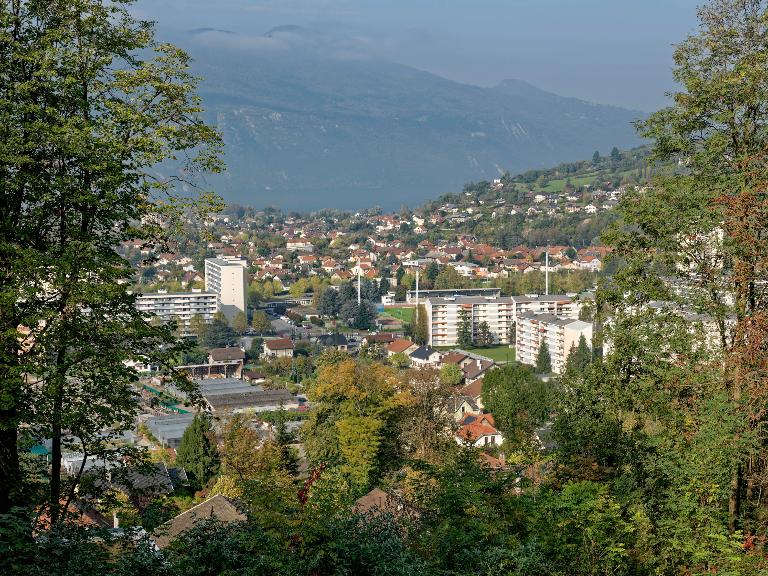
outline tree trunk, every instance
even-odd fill
[[[742,466],[739,465],[731,480],[731,493],[729,497],[728,508],[728,528],[730,533],[735,532],[738,528],[738,522],[741,505],[741,488],[743,481],[743,473]]]
[[[0,450],[0,514],[7,513],[15,506],[22,505],[21,481],[22,481],[17,448],[17,439],[18,429],[15,424],[16,418],[16,409],[0,410]]]

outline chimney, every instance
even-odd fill
[[[480,359],[476,359],[476,362],[478,369],[482,369],[482,363]]]

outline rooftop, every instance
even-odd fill
[[[557,316],[550,314],[538,314],[528,312],[520,314],[520,318],[553,325],[562,326],[567,326],[578,330],[585,329],[591,326],[590,323],[571,318]]]
[[[237,347],[228,347],[226,348],[214,348],[209,351],[209,356],[215,361],[220,361],[243,360],[245,357],[245,352],[241,349]]]
[[[264,345],[271,350],[293,350],[294,346],[293,341],[287,338],[278,338],[280,339],[266,340],[264,341]]]
[[[157,528],[154,533],[154,540],[158,547],[164,548],[185,531],[193,527],[199,522],[210,518],[214,518],[223,523],[243,522],[247,517],[238,509],[234,502],[219,494],[184,512]]]

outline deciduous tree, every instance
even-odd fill
[[[0,63],[0,167],[2,218],[0,222],[0,410],[0,513],[21,502],[17,440],[19,429],[28,425],[53,442],[49,502],[52,524],[60,523],[61,503],[72,499],[80,473],[63,480],[60,473],[62,450],[75,450],[109,459],[120,458],[104,429],[119,431],[130,427],[138,406],[132,388],[137,374],[123,364],[124,359],[166,365],[174,337],[169,329],[150,326],[136,309],[127,282],[135,270],[115,250],[125,240],[141,237],[156,254],[166,250],[183,212],[195,207],[189,194],[177,195],[173,188],[179,180],[194,185],[194,174],[202,169],[217,169],[218,137],[202,120],[187,55],[173,46],[155,42],[151,24],[134,19],[123,1],[80,0],[18,1],[0,6]],[[154,165],[169,160],[171,178],[160,178]],[[79,445],[63,445],[66,430],[79,439]],[[183,166],[171,162],[175,158],[189,159]]]

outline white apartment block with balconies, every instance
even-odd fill
[[[512,336],[513,320],[513,301],[510,297],[487,296],[457,296],[453,297],[431,297],[426,300],[425,306],[427,313],[427,323],[429,335],[428,343],[433,346],[456,346],[458,342],[458,330],[463,310],[465,310],[471,323],[474,338],[477,338],[480,324],[486,321],[495,344],[508,344]]]
[[[190,322],[193,316],[200,315],[206,323],[211,322],[219,307],[218,294],[211,292],[193,291],[192,292],[178,293],[170,293],[163,291],[139,295],[136,300],[136,307],[139,311],[151,313],[159,318],[164,322],[177,321],[181,336],[192,336]]]
[[[577,319],[579,314],[579,307],[578,302],[574,301],[570,296],[564,295],[530,295],[512,296],[511,298],[513,305],[513,321],[517,322],[518,316],[525,313],[540,314],[549,314],[561,317]]]
[[[525,312],[518,315],[516,323],[516,357],[518,361],[524,364],[535,366],[539,350],[542,342],[546,340],[549,351],[553,373],[559,374],[563,372],[568,355],[573,347],[578,346],[579,340],[582,334],[590,348],[592,344],[593,327],[590,323],[571,318],[557,316],[549,314],[536,314],[529,312]]]
[[[239,257],[226,257],[224,258],[210,258],[205,260],[205,285],[206,291],[218,294],[220,309],[231,323],[238,312],[246,313],[247,291],[247,260]]]

